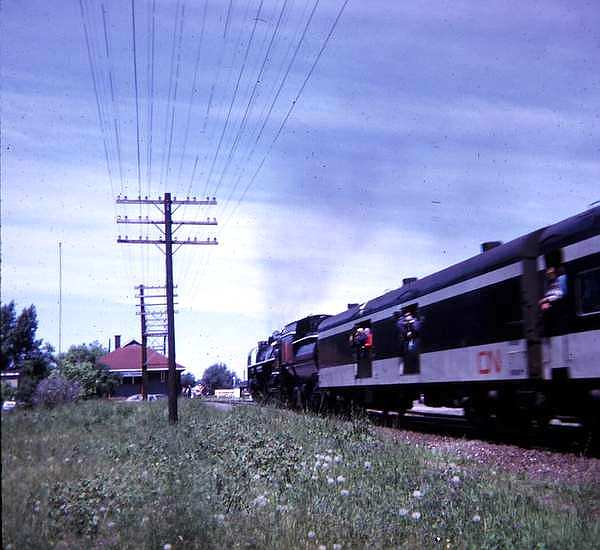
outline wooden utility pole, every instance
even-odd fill
[[[158,208],[162,207],[163,220],[151,220],[147,217],[132,218],[117,216],[117,224],[144,224],[153,225],[161,231],[162,236],[157,239],[142,238],[136,239],[130,239],[126,234],[123,239],[120,234],[116,242],[135,244],[155,244],[165,255],[167,324],[168,356],[169,367],[168,382],[169,394],[168,398],[169,418],[170,423],[177,423],[178,419],[177,401],[179,384],[177,378],[175,351],[174,301],[173,267],[172,256],[182,245],[218,245],[216,238],[200,241],[196,239],[179,240],[173,237],[174,233],[181,227],[185,225],[218,225],[215,218],[204,221],[172,221],[172,206],[176,204],[176,209],[183,205],[195,206],[217,205],[216,198],[201,200],[187,198],[182,200],[172,199],[170,193],[166,193],[163,200],[160,196],[157,200],[139,196],[135,199],[130,199],[126,196],[117,198],[117,204],[144,204],[153,205]],[[176,246],[174,251],[172,245]],[[164,250],[160,247],[164,245]]]
[[[146,401],[148,396],[148,386],[147,363],[147,338],[146,334],[147,330],[146,325],[146,317],[144,295],[144,286],[142,283],[137,289],[139,290],[140,306],[141,332],[141,359],[142,381],[142,397],[143,401]]]

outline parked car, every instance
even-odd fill
[[[17,404],[16,401],[12,400],[7,400],[2,403],[2,410],[3,412],[7,412],[11,411],[15,409]]]
[[[141,394],[134,394],[126,398],[126,401],[141,401],[143,398]]]
[[[148,394],[148,401],[154,401],[168,398],[165,394]],[[126,401],[131,402],[135,402],[144,400],[143,399],[142,394],[134,394],[128,397],[127,397]]]

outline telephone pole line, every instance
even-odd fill
[[[120,224],[142,224],[153,225],[158,228],[161,234],[158,239],[149,239],[148,235],[144,240],[140,234],[140,239],[118,236],[117,242],[132,244],[154,244],[165,254],[167,332],[168,352],[168,397],[169,421],[174,424],[178,421],[177,399],[178,387],[175,353],[174,298],[173,270],[172,255],[184,245],[218,245],[216,238],[203,240],[191,239],[189,236],[187,240],[174,238],[174,233],[184,225],[218,225],[215,218],[209,218],[205,221],[173,221],[172,216],[180,206],[212,206],[217,204],[216,199],[207,197],[205,201],[187,197],[183,199],[171,198],[171,193],[165,193],[164,198],[152,199],[139,196],[134,199],[119,195],[116,200],[117,204],[155,205],[163,216],[163,220],[152,220],[147,217],[130,218],[118,216],[116,221]],[[143,332],[147,332],[144,326]]]

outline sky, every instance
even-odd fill
[[[180,228],[180,237],[218,238],[219,246],[183,246],[174,254],[177,361],[198,375],[214,362],[224,362],[243,378],[248,350],[285,324],[310,314],[339,313],[351,302],[362,302],[400,286],[403,277],[426,275],[477,254],[482,241],[507,240],[581,212],[600,199],[600,4],[595,1],[442,1],[404,2],[344,0],[59,0],[0,0],[1,274],[2,304],[14,299],[19,309],[35,303],[39,320],[38,336],[57,348],[97,340],[107,347],[112,336],[140,339],[135,285],[164,285],[164,254],[152,245],[117,244],[117,235],[157,236],[153,227],[116,224],[116,216],[162,218],[156,207],[116,205],[116,195],[217,197],[217,206],[181,207],[174,217],[188,221],[216,217],[219,226]],[[62,323],[59,340],[59,241],[62,245]]]

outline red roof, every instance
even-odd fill
[[[134,340],[133,341],[99,358],[98,362],[107,366],[112,371],[130,371],[141,370],[141,344]],[[168,370],[168,358],[150,348],[147,348],[147,368],[149,371],[156,370]],[[185,367],[176,363],[176,370],[185,370]]]

